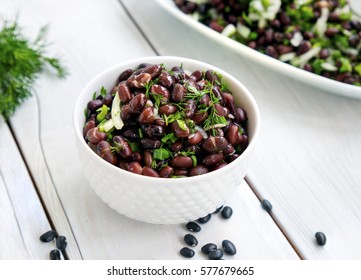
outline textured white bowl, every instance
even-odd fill
[[[194,220],[214,211],[217,207],[221,206],[240,184],[248,169],[250,158],[253,152],[260,125],[260,116],[258,106],[249,91],[236,79],[225,71],[211,65],[187,58],[164,56],[146,57],[136,59],[119,64],[104,71],[92,79],[81,92],[74,110],[74,123],[80,158],[83,167],[82,171],[97,194],[103,201],[120,213],[137,220],[158,224],[175,224]],[[169,68],[183,64],[183,68],[190,71],[211,69],[223,75],[224,81],[228,84],[237,105],[245,109],[248,117],[248,123],[249,145],[242,155],[234,161],[221,169],[202,175],[194,177],[170,179],[166,178],[156,178],[130,173],[110,164],[101,158],[89,148],[83,138],[82,131],[85,122],[84,109],[94,93],[104,86],[107,90],[111,90],[121,72],[130,68],[135,68],[143,62],[154,64],[159,63],[164,63],[165,67]]]

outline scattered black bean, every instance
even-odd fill
[[[67,244],[66,237],[64,236],[58,236],[56,240],[56,247],[60,250],[65,250],[67,246]]]
[[[218,260],[222,259],[223,255],[223,251],[220,249],[216,249],[211,251],[208,253],[208,258],[211,260]]]
[[[228,219],[232,216],[233,212],[232,208],[228,206],[226,206],[222,209],[221,214],[224,219]]]
[[[43,242],[48,242],[52,241],[56,236],[57,238],[57,232],[54,230],[50,230],[41,235],[39,239]]]
[[[223,208],[223,205],[221,206],[214,211],[213,214],[219,213]]]
[[[201,249],[202,253],[206,254],[207,255],[212,251],[217,249],[217,245],[213,243],[207,243],[209,244],[205,244]]]
[[[183,247],[180,251],[180,254],[184,257],[188,258],[192,258],[195,254],[194,250],[191,249],[187,247]]]
[[[190,222],[186,224],[186,228],[190,231],[193,232],[197,232],[201,231],[201,227],[196,223],[194,222]]]
[[[237,251],[235,246],[231,241],[227,240],[223,240],[222,243],[222,247],[225,253],[229,255],[235,255]]]
[[[189,245],[190,246],[194,247],[198,245],[198,241],[196,237],[194,235],[190,234],[186,234],[184,237],[184,239],[185,243]]]
[[[54,250],[51,250],[49,254],[50,260],[61,260],[61,258],[60,251],[56,249],[52,249]]]
[[[211,220],[212,214],[209,214],[204,217],[199,218],[197,221],[202,224],[204,224],[208,222],[209,222],[210,218]]]
[[[264,210],[268,212],[270,212],[272,209],[272,205],[268,200],[264,199],[261,201],[261,205]]]
[[[317,244],[321,246],[324,246],[326,243],[326,235],[322,232],[316,232],[315,236]]]

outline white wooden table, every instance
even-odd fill
[[[361,102],[332,95],[276,74],[250,62],[186,26],[168,14],[152,0],[52,0],[0,0],[0,17],[10,19],[18,15],[24,33],[33,37],[41,26],[49,23],[49,53],[60,55],[71,73],[62,81],[47,73],[43,74],[37,82],[33,97],[26,101],[9,122],[0,121],[0,259],[48,259],[48,252],[55,247],[54,243],[40,243],[39,235],[51,228],[68,238],[67,259],[180,259],[179,250],[185,245],[181,239],[187,232],[183,225],[165,226],[152,225],[131,220],[117,213],[102,202],[89,187],[82,173],[82,165],[77,156],[72,120],[73,106],[81,89],[95,74],[116,63],[139,56],[170,55],[190,57],[216,65],[226,70],[241,80],[255,96],[262,114],[262,130],[251,170],[233,198],[226,203],[234,209],[233,217],[226,222],[215,215],[197,236],[200,243],[196,249],[196,258],[205,259],[199,251],[202,244],[230,239],[236,244],[239,253],[230,259],[361,259]],[[315,245],[314,233],[322,230],[327,236],[327,244],[322,247]],[[274,205],[271,215],[261,209],[260,201],[265,197]]]

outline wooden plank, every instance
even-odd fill
[[[118,214],[103,203],[90,188],[81,171],[82,163],[78,160],[72,123],[72,110],[79,91],[93,75],[112,64],[133,57],[155,55],[147,43],[124,12],[117,1],[73,1],[64,5],[63,1],[54,1],[50,4],[43,1],[5,1],[8,10],[20,4],[25,15],[19,18],[34,30],[41,24],[51,22],[49,36],[53,43],[50,50],[61,52],[72,74],[65,80],[57,80],[45,75],[39,80],[36,90],[36,97],[25,103],[12,120],[14,131],[55,226],[71,236],[73,232],[76,240],[70,240],[69,245],[74,249],[69,258],[78,258],[77,247],[85,259],[169,259],[180,258],[177,252],[183,244],[180,240],[185,233],[183,226],[159,226],[146,224],[128,219]],[[297,256],[266,213],[260,209],[258,200],[245,184],[240,190],[240,195],[234,198],[235,217],[222,229],[216,226],[225,221],[214,222],[214,233],[208,230],[201,233],[200,237],[218,242],[216,238],[221,232],[225,236],[228,231],[232,238],[239,240],[239,253],[236,258],[297,258]]]
[[[190,57],[205,61],[223,68],[241,80],[253,93],[260,107],[262,118],[262,130],[256,153],[256,158],[248,177],[253,187],[260,197],[267,197],[274,205],[273,216],[287,236],[306,259],[361,259],[361,244],[358,237],[361,231],[361,202],[360,182],[361,150],[358,145],[361,141],[360,119],[361,103],[355,100],[338,97],[276,74],[268,69],[248,61],[232,51],[198,33],[171,16],[151,1],[143,1],[141,6],[132,1],[123,0],[127,7],[147,36],[163,56],[167,54]],[[315,231],[324,231],[329,239],[325,247],[315,247],[314,235]]]
[[[48,47],[55,53],[64,55],[63,59],[67,64],[70,74],[66,82],[50,77],[41,79],[36,90],[42,98],[31,98],[11,121],[17,138],[26,158],[35,181],[55,226],[59,233],[66,236],[68,240],[67,255],[72,259],[82,259],[76,239],[68,219],[68,209],[75,209],[78,202],[68,198],[73,198],[72,192],[79,186],[72,184],[72,178],[81,168],[80,162],[71,170],[67,169],[74,160],[76,153],[74,149],[75,142],[72,125],[72,111],[77,95],[88,80],[97,73],[113,64],[144,54],[151,55],[152,53],[140,34],[135,29],[116,1],[111,1],[106,5],[97,1],[78,1],[70,1],[65,6],[63,1],[55,1],[47,3],[42,1],[3,1],[3,5],[9,16],[17,14],[21,5],[19,20],[29,34],[35,35],[40,26],[50,23],[49,41],[58,43],[56,48]],[[59,149],[65,151],[72,150],[65,159],[63,152],[59,153]],[[64,123],[67,133],[57,128],[64,127]],[[81,220],[76,209],[74,214]],[[75,192],[76,199],[82,196]],[[42,93],[47,95],[47,99],[42,97]],[[122,29],[128,32],[119,33]],[[58,110],[55,115],[54,106]],[[127,43],[135,39],[134,43]],[[56,138],[61,141],[54,141]],[[38,110],[39,106],[43,109]]]
[[[49,222],[28,173],[25,165],[18,150],[17,146],[4,120],[0,116],[0,203],[1,207],[0,216],[0,259],[49,259],[49,253],[56,245],[52,242],[47,244],[40,241],[39,236],[43,233],[51,229]]]

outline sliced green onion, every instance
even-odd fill
[[[124,125],[123,121],[122,121],[120,113],[121,113],[121,101],[118,93],[116,93],[113,100],[112,105],[111,114],[112,120],[113,118],[114,125],[118,130],[122,129],[122,128]]]
[[[97,120],[100,122],[104,120],[109,111],[109,108],[105,105],[104,105],[100,108],[100,112],[97,116]]]

